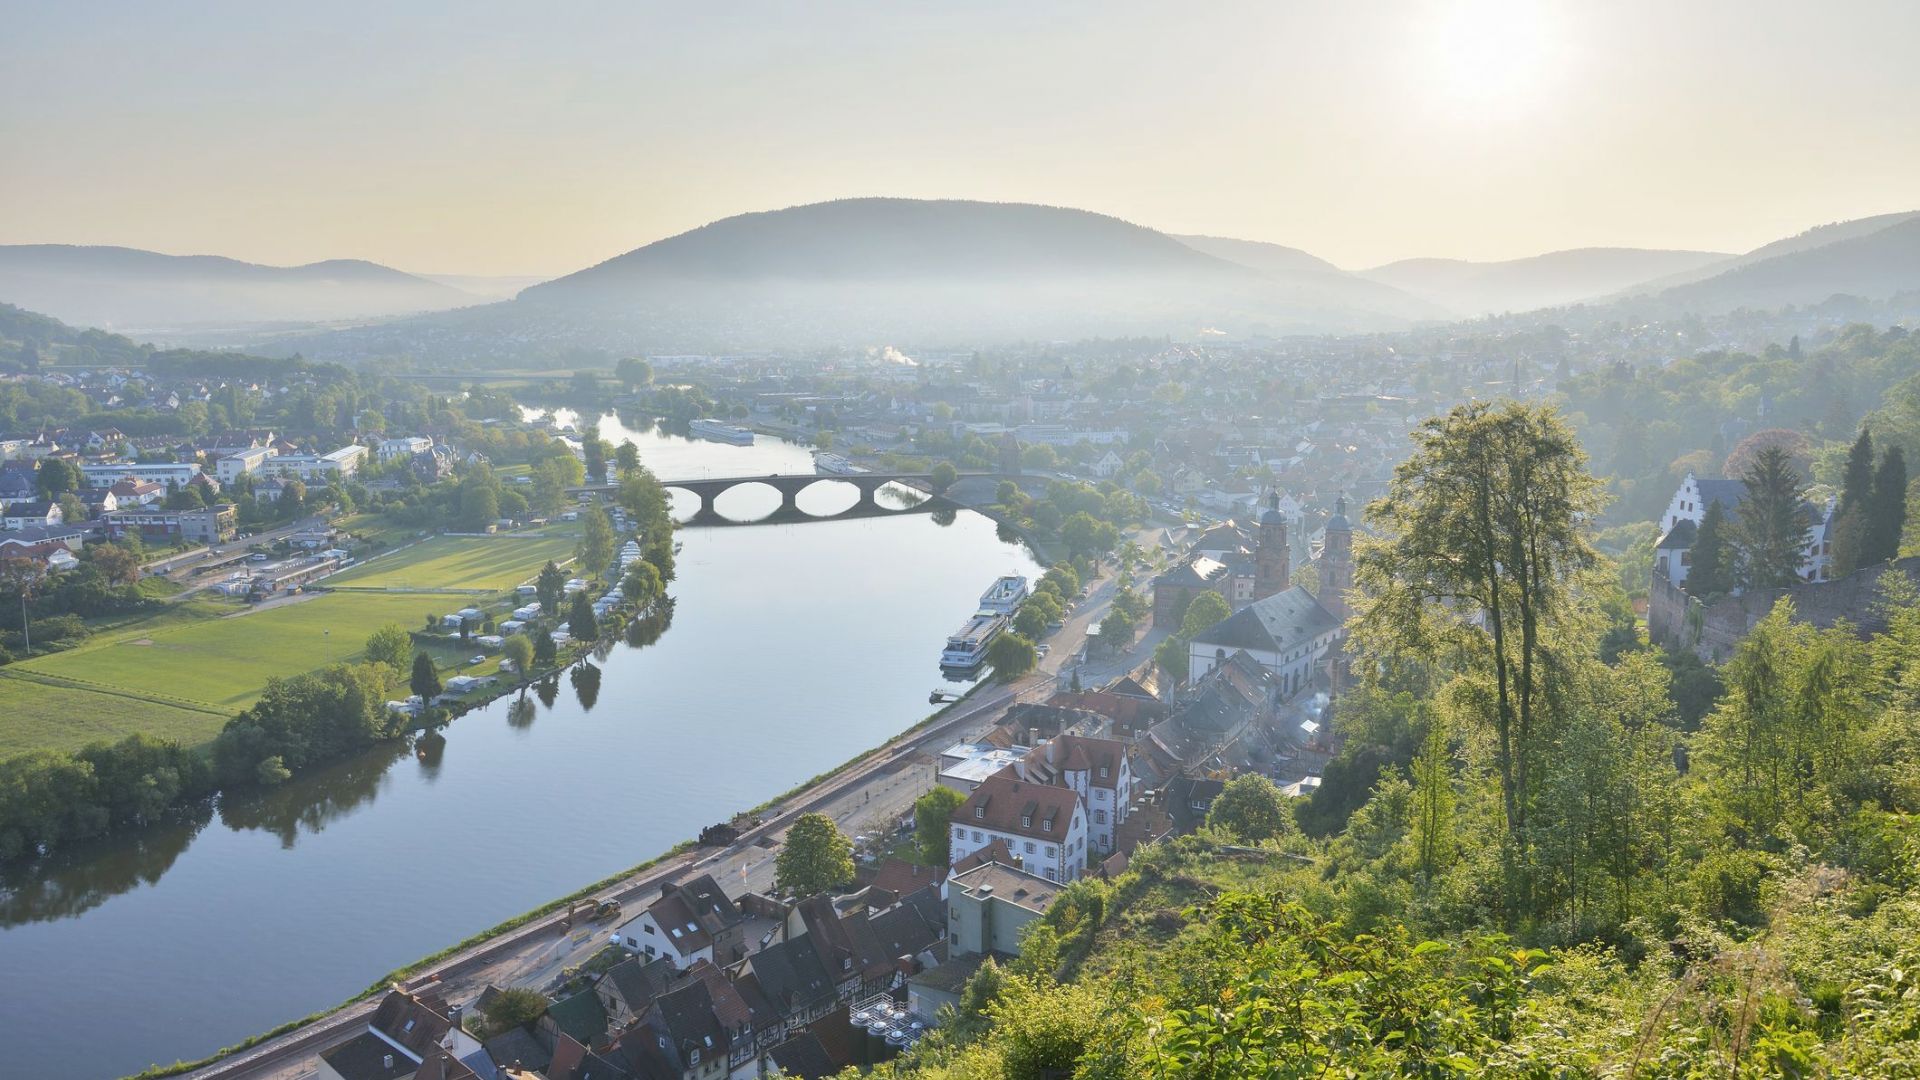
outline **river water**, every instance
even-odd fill
[[[240,800],[62,858],[0,888],[0,1077],[110,1078],[206,1052],[348,998],[387,971],[645,859],[878,743],[926,715],[941,645],[997,574],[1039,571],[1027,550],[1001,540],[992,521],[964,510],[954,518],[925,514],[829,522],[683,530],[671,628],[645,648],[618,644],[602,663],[597,693],[562,676],[550,703],[530,693],[531,715],[505,699],[468,714],[413,748],[383,748],[261,797]],[[747,448],[628,430],[608,420],[602,437],[631,439],[662,479],[811,472],[806,449],[763,437]],[[776,504],[770,488],[732,491],[718,505],[724,515],[749,520]],[[852,502],[852,490],[821,485],[803,495],[801,507],[818,514]]]

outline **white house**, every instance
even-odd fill
[[[1341,635],[1341,622],[1304,587],[1296,585],[1255,601],[1195,636],[1190,645],[1189,682],[1196,682],[1241,649],[1278,679],[1283,694],[1294,694],[1309,682],[1315,667]]]
[[[1111,479],[1125,468],[1124,460],[1112,449],[1105,452],[1091,467],[1092,474],[1102,479]]]
[[[367,453],[366,447],[356,444],[350,444],[325,454],[286,454],[269,458],[260,467],[260,473],[284,479],[298,479],[305,483],[325,483],[350,476],[357,472]]]
[[[87,485],[93,488],[110,488],[119,481],[126,480],[184,487],[202,473],[200,464],[191,462],[162,462],[146,463],[127,462],[107,464],[89,464],[80,466]]]
[[[1010,767],[984,781],[952,815],[951,861],[956,863],[998,839],[1021,858],[1027,870],[1051,881],[1070,882],[1081,876],[1087,864],[1089,843],[1087,820],[1079,795],[1070,788],[1022,780],[1015,768]]]
[[[219,458],[214,467],[216,478],[224,485],[231,485],[239,476],[250,474],[260,469],[265,462],[276,454],[271,447],[254,447],[235,450]]]
[[[1716,503],[1721,506],[1724,518],[1731,524],[1746,493],[1745,482],[1737,479],[1699,478],[1690,471],[1682,480],[1660,521],[1661,538],[1656,544],[1654,570],[1676,585],[1683,585],[1690,570],[1690,552],[1698,526],[1704,519],[1707,507]],[[1804,508],[1810,521],[1800,573],[1806,581],[1827,580],[1831,558],[1830,530],[1835,507],[1830,504],[1824,509],[1805,503]]]
[[[1134,783],[1126,746],[1118,740],[1063,734],[1029,751],[1023,763],[1026,779],[1064,787],[1076,793],[1088,818],[1088,833],[1096,850],[1104,853],[1113,851],[1115,830],[1125,820],[1134,798]]]
[[[432,440],[424,436],[405,436],[381,440],[377,448],[377,455],[380,461],[385,462],[430,451],[433,445]]]

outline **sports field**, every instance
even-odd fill
[[[502,592],[533,579],[548,559],[563,564],[572,557],[576,541],[570,534],[549,535],[513,535],[498,537],[435,537],[327,578],[326,587]]]
[[[191,747],[215,736],[230,716],[105,690],[44,683],[23,673],[0,670],[0,733],[0,761],[35,750],[74,751],[92,742],[115,741],[135,732],[173,739]]]
[[[358,657],[369,634],[390,622],[411,629],[422,626],[425,616],[446,610],[449,602],[432,597],[377,594],[322,595],[314,599],[171,626],[148,633],[140,625],[97,639],[77,648],[13,665],[14,669],[200,704],[234,713],[256,699],[269,677],[308,671]]]

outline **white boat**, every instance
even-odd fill
[[[738,445],[752,445],[754,441],[754,434],[751,430],[726,423],[718,419],[710,418],[700,418],[692,421],[689,426],[690,433],[695,436]]]
[[[985,660],[988,647],[1009,623],[1006,616],[989,612],[980,612],[948,638],[939,663],[944,668],[965,670],[979,667]]]
[[[980,607],[982,611],[1011,616],[1023,600],[1029,595],[1028,580],[1023,576],[1016,574],[1008,574],[997,579],[994,583],[980,598]]]
[[[855,464],[844,456],[824,451],[814,451],[813,460],[817,472],[828,475],[857,475],[870,471]]]

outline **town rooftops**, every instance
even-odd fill
[[[1070,789],[1020,780],[1014,769],[1010,767],[984,781],[952,815],[953,823],[1040,839],[1060,840],[1067,834],[1078,806],[1078,795]]]
[[[1060,890],[1060,884],[1012,867],[994,863],[988,863],[954,875],[949,881],[949,893],[957,892],[982,901],[991,898],[1015,905],[1038,914],[1045,914]]]
[[[394,988],[384,998],[369,1022],[369,1027],[375,1029],[419,1059],[424,1059],[452,1029],[445,1002],[437,998],[413,994]]]
[[[1279,653],[1294,649],[1339,628],[1340,622],[1304,587],[1296,585],[1258,600],[1194,636],[1194,643],[1228,650],[1241,649]]]

